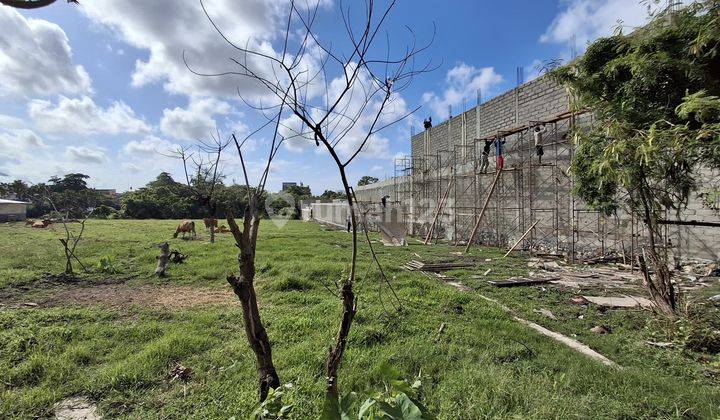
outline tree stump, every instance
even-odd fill
[[[170,260],[170,252],[169,243],[165,242],[159,245],[160,250],[160,254],[157,258],[157,265],[155,273],[158,277],[164,277],[168,265]]]

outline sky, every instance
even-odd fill
[[[0,5],[0,127],[0,183],[20,179],[33,183],[48,181],[49,177],[77,171],[90,175],[90,186],[124,191],[141,187],[165,170],[182,180],[182,166],[166,152],[179,147],[191,147],[215,132],[226,138],[232,132],[243,138],[267,121],[246,103],[262,103],[269,98],[257,85],[240,76],[200,77],[189,70],[216,72],[232,69],[229,59],[238,53],[225,44],[202,11],[198,0],[159,0],[140,2],[109,0],[81,0],[79,5],[59,0],[51,6],[36,10],[19,10]],[[423,119],[431,115],[436,123],[447,118],[449,106],[454,116],[475,104],[479,88],[485,101],[515,86],[517,66],[524,67],[526,81],[537,76],[541,62],[559,58],[567,61],[574,53],[582,53],[589,41],[611,34],[619,24],[627,31],[647,21],[647,5],[636,0],[550,0],[460,1],[400,0],[387,22],[383,41],[390,39],[394,50],[409,41],[407,27],[412,28],[419,43],[435,39],[423,58],[431,61],[436,69],[415,78],[411,86],[393,96],[393,115],[401,115],[420,106],[412,116],[374,135],[359,156],[347,167],[351,183],[368,174],[383,179],[393,176],[395,157],[409,153],[411,131],[420,131]],[[276,53],[282,49],[287,0],[205,0],[208,13],[232,42]],[[308,184],[314,193],[341,189],[338,173],[327,153],[302,138],[284,142],[273,162],[267,187],[274,192],[286,181]],[[349,0],[307,0],[321,2],[315,27],[316,37],[340,50],[346,45],[340,10],[346,8]],[[258,179],[272,134],[265,130],[251,137],[244,147],[251,178]],[[243,181],[237,153],[229,149],[222,159],[227,183]],[[363,119],[338,148],[349,156],[370,122]],[[309,53],[306,68],[316,68],[322,56]],[[326,75],[331,87],[343,74],[337,72]],[[292,119],[283,117],[283,127],[292,127]]]

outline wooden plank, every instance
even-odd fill
[[[477,221],[474,227],[465,249],[464,252],[467,253],[472,245],[486,210],[492,195],[496,187],[498,181],[503,170],[501,169],[497,171],[497,172],[483,206]]]
[[[508,251],[502,258],[506,258],[529,234],[535,227],[539,222],[539,220],[538,220],[528,229]]]
[[[441,200],[438,204],[433,221],[424,242],[426,246],[431,239],[435,229],[439,215],[442,210],[447,199],[453,183],[455,178],[454,173],[447,188]]]
[[[512,279],[497,281],[488,281],[489,284],[496,287],[506,287],[525,286],[545,284],[558,278],[546,278],[544,279]]]

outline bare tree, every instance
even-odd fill
[[[249,135],[243,141],[238,141],[234,133],[232,136],[240,161],[247,193],[247,203],[245,207],[242,228],[238,225],[232,212],[228,212],[226,219],[239,251],[238,256],[239,276],[230,275],[227,279],[241,303],[243,313],[245,330],[250,345],[256,356],[259,384],[259,391],[260,401],[264,401],[270,389],[280,386],[280,380],[273,363],[271,345],[260,316],[256,292],[254,287],[256,250],[259,227],[263,215],[262,200],[272,162],[284,140],[278,133],[278,127],[282,112],[282,106],[275,120],[273,135],[264,167],[255,188],[251,188],[250,179],[246,162],[243,152],[243,147],[252,136],[270,124],[274,120],[269,120],[266,124]]]
[[[74,229],[69,226],[70,220],[70,210],[66,209],[59,211],[49,191],[45,191],[44,200],[48,202],[62,225],[66,236],[58,239],[63,247],[66,262],[65,267],[64,274],[71,276],[74,275],[73,260],[77,262],[86,273],[88,270],[75,253],[78,244],[82,238],[85,230],[85,226],[86,222],[93,212],[83,208],[72,209],[74,214],[84,214],[83,219],[74,219],[79,225],[79,229]]]
[[[194,150],[190,147],[180,146],[166,155],[181,160],[183,167],[185,184],[198,204],[202,208],[211,221],[209,225],[204,218],[204,225],[209,228],[211,244],[215,242],[215,229],[217,213],[217,207],[214,195],[217,185],[221,183],[224,176],[221,166],[221,154],[230,142],[221,140],[219,132],[215,135],[211,134],[211,141],[199,141]]]
[[[235,67],[230,71],[216,72],[190,68],[195,74],[207,76],[237,75],[252,80],[265,91],[271,103],[252,102],[243,97],[244,102],[270,120],[269,113],[277,120],[277,130],[287,134],[285,138],[308,141],[325,150],[335,164],[346,195],[352,230],[352,244],[348,277],[335,284],[342,303],[342,317],[335,340],[326,359],[327,393],[336,400],[339,394],[337,380],[348,337],[357,308],[354,286],[356,280],[358,215],[354,204],[355,196],[347,175],[347,168],[366,148],[380,131],[405,119],[416,110],[405,110],[398,94],[410,85],[415,76],[431,70],[430,62],[418,67],[415,60],[432,44],[417,45],[414,32],[408,27],[410,42],[403,48],[394,48],[383,30],[396,3],[392,1],[381,7],[372,0],[339,6],[346,35],[344,51],[335,50],[333,46],[321,40],[313,28],[320,4],[299,6],[291,0],[287,9],[282,52],[272,53],[258,47],[243,46],[229,39],[216,24],[201,0],[204,11],[222,39],[236,51],[239,56],[229,58]],[[253,215],[246,212],[245,231],[250,230],[250,238],[254,238]],[[235,285],[240,300],[253,300],[255,295],[243,298]],[[247,241],[246,237],[235,235],[238,242]],[[254,276],[254,266],[245,268],[240,260],[241,271],[251,268]],[[272,384],[279,384],[273,370]],[[361,9],[358,20],[353,12]],[[235,225],[233,232],[241,233]],[[283,111],[289,116],[283,119]]]

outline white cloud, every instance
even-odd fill
[[[34,149],[44,148],[46,145],[44,141],[36,134],[32,131],[27,129],[14,129],[3,132],[0,132],[0,148],[3,152],[3,154],[11,155],[16,157]]]
[[[151,128],[143,119],[137,117],[132,109],[123,102],[115,102],[108,108],[102,109],[90,97],[84,96],[78,99],[73,99],[61,96],[57,104],[44,100],[31,100],[28,106],[29,115],[33,118],[41,129],[47,132],[60,132],[73,133],[85,135],[101,133],[106,134],[118,134],[122,133],[135,134],[142,134],[150,132]]]
[[[293,152],[301,152],[315,146],[315,142],[312,135],[309,134],[309,130],[305,127],[300,119],[294,115],[288,117],[281,120],[278,129],[278,134],[285,139],[283,143],[284,147]]]
[[[7,115],[0,114],[0,129],[5,128],[5,129],[12,128],[18,128],[24,125],[23,120],[19,118]]]
[[[91,92],[91,78],[82,66],[73,64],[72,51],[65,33],[58,25],[41,19],[26,18],[12,7],[0,7],[0,67],[0,93],[23,96],[30,95],[51,95],[61,93],[79,94]]]
[[[192,140],[196,140],[206,138],[215,131],[217,125],[213,115],[227,115],[231,109],[229,103],[210,98],[203,99],[191,99],[188,107],[184,109],[179,107],[164,110],[160,125],[161,132],[166,135],[177,139]]]
[[[650,14],[655,12],[666,5],[664,1],[657,4],[650,2],[642,2],[635,0],[563,0],[564,8],[555,18],[547,30],[540,38],[540,42],[563,44],[569,49],[573,48],[574,42],[577,53],[583,53],[588,43],[600,37],[611,35],[620,22],[623,28],[623,33],[628,33],[647,22]],[[678,3],[689,3],[690,0],[682,0]]]
[[[172,143],[166,140],[151,135],[142,140],[134,140],[127,143],[122,147],[122,153],[128,156],[131,156],[143,158],[158,158],[160,154],[166,154],[171,151],[177,149],[178,145]]]
[[[85,146],[68,146],[65,151],[65,155],[68,159],[79,162],[86,163],[97,163],[95,164],[104,163],[107,159],[107,155],[102,149],[92,148]]]
[[[231,75],[219,77],[201,77],[188,71],[183,55],[191,67],[199,72],[214,73],[239,70],[237,66],[228,59],[232,57],[242,59],[237,51],[223,40],[207,19],[198,1],[159,0],[139,2],[108,0],[95,0],[84,3],[80,9],[93,21],[112,28],[125,42],[139,49],[149,51],[148,59],[136,61],[131,85],[138,87],[153,83],[163,83],[166,91],[194,96],[208,96],[237,97],[238,91],[247,96],[266,95],[264,87],[247,78]],[[287,9],[288,1],[248,0],[241,1],[225,0],[205,0],[205,5],[209,14],[227,37],[238,45],[260,50],[269,55],[277,56],[271,44],[283,29],[282,15]],[[266,62],[249,56],[248,63],[254,71],[269,75],[272,71]],[[322,5],[327,6],[330,2],[323,0]]]
[[[445,80],[445,87],[443,92],[440,96],[434,92],[425,92],[422,96],[422,101],[430,107],[436,117],[447,118],[448,106],[452,106],[455,110],[453,114],[457,115],[461,110],[457,107],[462,105],[463,101],[474,103],[477,97],[477,90],[480,89],[484,97],[491,95],[503,80],[502,76],[495,72],[494,67],[477,68],[468,64],[461,62],[447,72]]]

